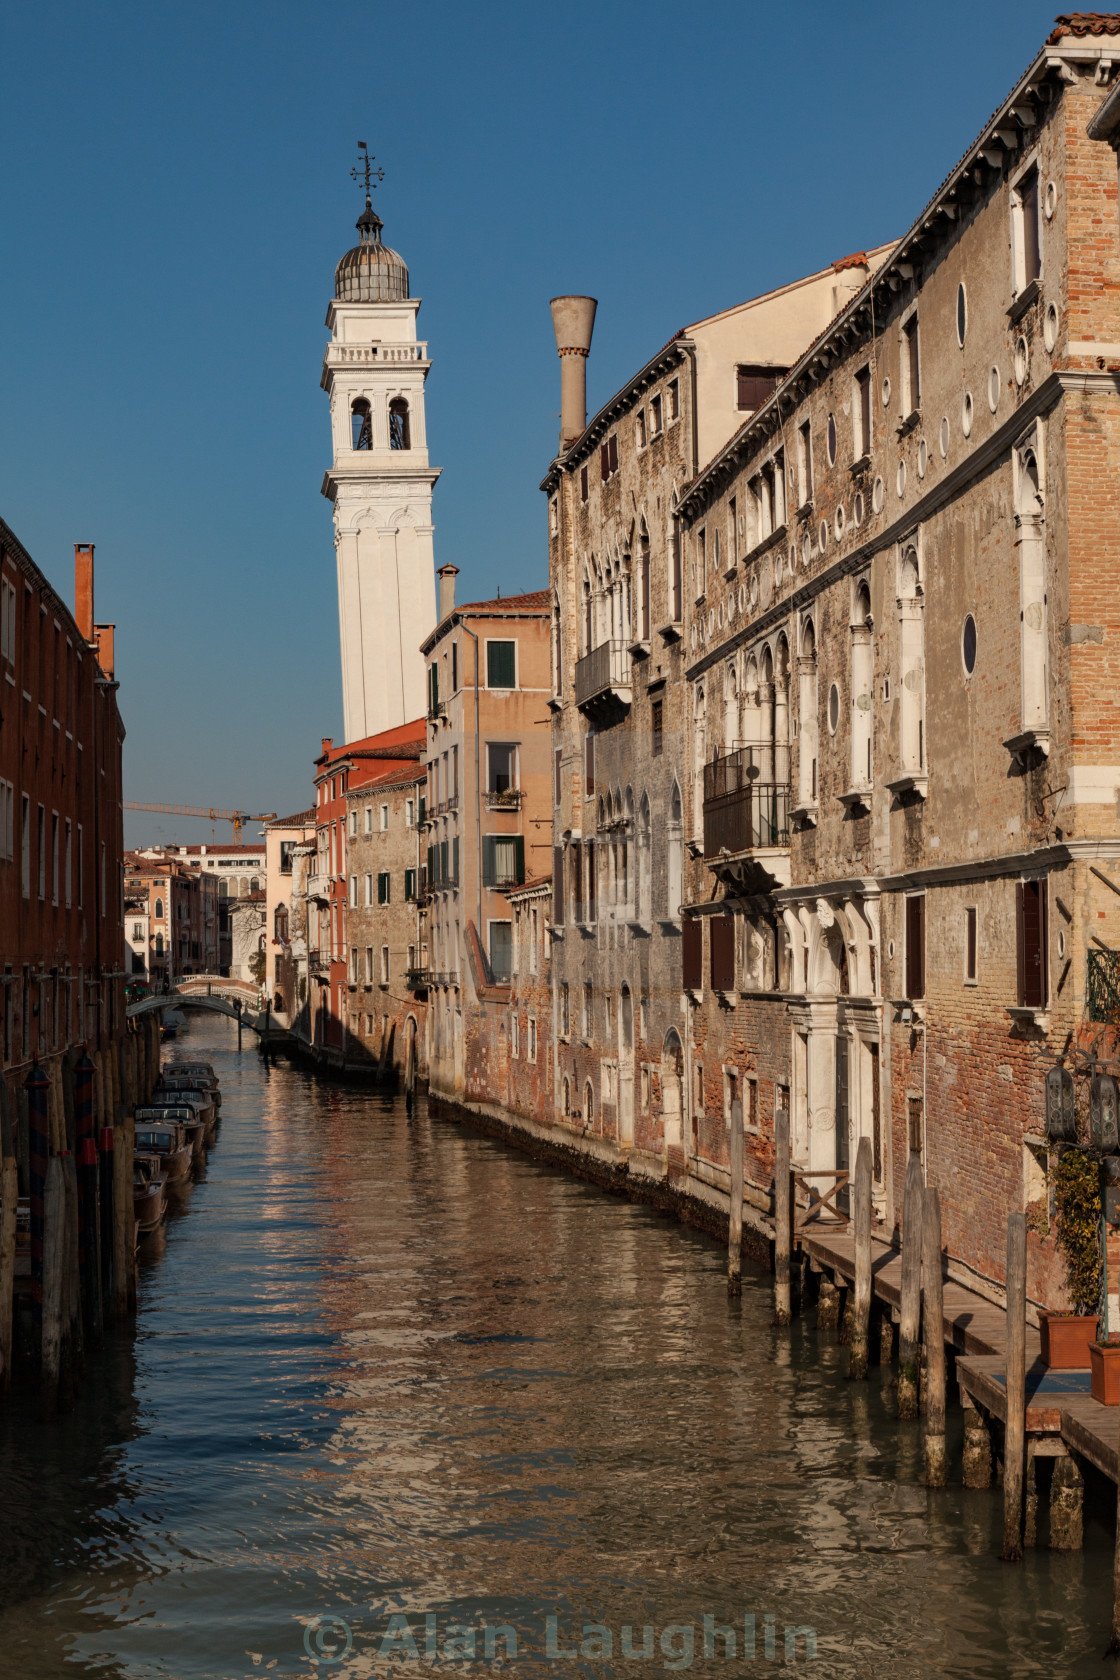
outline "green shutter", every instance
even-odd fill
[[[459,840],[456,836],[452,842],[452,881],[457,885],[459,880]]]
[[[511,641],[492,641],[487,644],[487,686],[492,689],[512,689],[515,685],[515,643]]]
[[[379,872],[378,877],[378,905],[384,905],[390,903],[390,876],[388,872]]]
[[[483,838],[483,886],[492,887],[495,882],[495,844],[494,837],[487,837]]]
[[[524,856],[524,838],[520,835],[515,838],[516,864],[516,880],[518,885],[522,884],[525,879]]]
[[[411,901],[415,899],[416,895],[416,873],[415,869],[406,869],[405,874],[405,895],[406,901]]]

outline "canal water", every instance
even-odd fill
[[[284,1064],[270,1069],[221,1022],[196,1017],[177,1051],[210,1057],[222,1076],[223,1124],[205,1176],[142,1259],[138,1323],[91,1359],[78,1409],[49,1426],[25,1398],[0,1412],[0,1674],[21,1680],[92,1676],[123,1680],[510,1672],[524,1676],[770,1673],[786,1665],[822,1677],[1077,1677],[1103,1674],[1113,1549],[1108,1522],[1091,1517],[1083,1554],[1032,1553],[1020,1568],[999,1564],[999,1494],[922,1488],[918,1431],[895,1424],[882,1379],[848,1385],[844,1349],[818,1346],[807,1324],[775,1332],[767,1278],[748,1274],[741,1303],[727,1302],[719,1246],[649,1211],[615,1199],[402,1102],[323,1084]]]

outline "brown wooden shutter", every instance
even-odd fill
[[[1045,1008],[1047,989],[1046,962],[1046,904],[1045,883],[1039,879],[1019,883],[1017,887],[1017,934],[1019,1002],[1023,1008]]]
[[[604,442],[600,447],[600,458],[601,478],[604,483],[610,476],[609,450],[608,443]]]
[[[590,840],[587,844],[587,887],[588,909],[587,920],[593,923],[597,918],[596,887],[596,843]]]
[[[584,922],[583,905],[582,878],[582,849],[579,843],[573,842],[570,851],[572,875],[572,897],[574,921],[578,924]]]
[[[732,915],[724,914],[710,917],[709,930],[711,985],[713,990],[724,991],[733,990],[735,985],[735,925]]]
[[[594,734],[590,733],[585,738],[585,793],[589,797],[595,794],[595,739]]]
[[[608,441],[608,456],[610,473],[618,470],[618,449],[617,434],[612,434]]]
[[[684,917],[682,925],[682,950],[683,984],[686,989],[698,990],[702,987],[703,977],[703,923],[698,917]]]
[[[921,894],[906,899],[906,996],[913,1001],[924,998],[925,958],[925,898]]]
[[[553,878],[552,882],[553,898],[553,924],[561,927],[564,923],[563,871],[564,856],[562,847],[553,847]]]

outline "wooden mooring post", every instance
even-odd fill
[[[921,1272],[923,1184],[920,1155],[911,1151],[906,1174],[903,1219],[897,1398],[897,1414],[900,1419],[913,1421],[918,1415],[918,1373],[921,1308]]]
[[[741,1101],[737,1098],[731,1103],[729,1149],[730,1161],[729,1223],[727,1285],[729,1296],[741,1295],[742,1224],[744,1164],[743,1109]]]
[[[57,1407],[61,1372],[64,1298],[64,1278],[67,1232],[66,1192],[62,1159],[55,1154],[48,1159],[44,1179],[43,1208],[43,1238],[41,1314],[41,1393],[45,1412],[51,1416]]]
[[[1026,1297],[1026,1223],[1024,1214],[1013,1214],[1008,1217],[1006,1289],[1006,1409],[1004,1471],[1004,1536],[1002,1556],[1005,1561],[1020,1562],[1023,1554],[1023,1504],[1025,1453],[1025,1319]]]
[[[792,1318],[791,1284],[792,1212],[789,1116],[787,1110],[778,1110],[775,1117],[775,1168],[774,1213],[775,1246],[774,1265],[775,1322],[780,1325],[789,1325]]]
[[[938,1189],[926,1186],[922,1200],[922,1318],[926,1377],[924,1454],[927,1486],[944,1486],[947,1481],[947,1458],[945,1434],[946,1404],[946,1360],[944,1334],[941,1215]]]
[[[858,1145],[855,1170],[853,1225],[855,1278],[849,1328],[850,1346],[849,1379],[862,1380],[868,1376],[872,1282],[871,1263],[872,1149],[870,1138],[862,1137]]]

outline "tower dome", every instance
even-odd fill
[[[409,298],[409,278],[407,266],[400,255],[381,241],[382,221],[372,209],[370,198],[367,193],[365,210],[356,223],[360,242],[343,256],[336,267],[334,296],[336,300],[347,302],[398,302]]]

